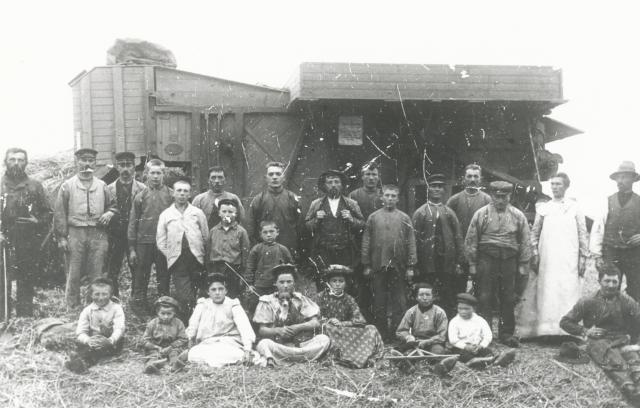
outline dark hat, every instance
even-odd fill
[[[221,199],[218,201],[217,202],[217,207],[219,208],[223,205],[231,205],[235,207],[237,209],[239,206],[239,204],[237,200],[233,199],[225,198],[227,199]]]
[[[611,174],[609,178],[614,179],[617,175],[626,173],[633,174],[635,177],[635,181],[636,181],[640,180],[640,174],[637,173],[635,168],[635,164],[631,161],[623,161],[619,166],[617,171]]]
[[[336,264],[332,264],[323,271],[325,279],[329,279],[335,276],[342,276],[346,278],[350,278],[353,272],[352,268],[342,265]]]
[[[337,170],[327,170],[320,175],[318,179],[318,187],[321,191],[326,192],[325,189],[325,182],[327,177],[331,176],[335,177],[339,177],[343,186],[343,188],[347,186],[346,185],[348,181],[347,177],[344,173]]]
[[[173,307],[177,310],[181,309],[180,308],[180,305],[178,301],[173,298],[169,296],[161,296],[161,297],[157,299],[154,303],[156,307],[162,306],[167,307]]]
[[[272,268],[269,272],[273,280],[276,281],[279,275],[284,274],[292,274],[297,281],[297,277],[298,278],[296,265],[291,264],[281,264]]]
[[[587,364],[590,360],[587,354],[582,350],[579,347],[575,342],[563,342],[560,347],[559,352],[554,358],[555,360],[566,363],[571,364]]]
[[[96,157],[98,153],[99,152],[91,148],[81,148],[76,151],[75,150],[74,156],[78,157],[86,155],[90,155]]]
[[[489,188],[490,192],[496,195],[507,195],[512,193],[513,191],[513,184],[510,183],[505,181],[493,181],[492,183],[491,181]]]
[[[477,303],[478,303],[477,298],[472,295],[468,293],[461,293],[456,296],[456,299],[457,303],[461,303],[476,307]]]
[[[116,162],[121,161],[128,161],[135,162],[135,154],[131,152],[120,152],[115,154],[115,158]]]
[[[444,174],[436,173],[438,174],[433,174],[429,176],[426,180],[429,185],[434,184],[446,184],[446,178]]]

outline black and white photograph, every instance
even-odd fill
[[[640,408],[640,150],[637,9],[632,2],[396,1],[122,1],[30,1],[5,3],[0,31],[1,66],[0,201],[0,406],[13,408],[86,407],[248,408],[277,407]]]

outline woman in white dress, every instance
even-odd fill
[[[190,320],[186,333],[191,347],[188,353],[188,362],[205,363],[212,367],[219,367],[240,362],[256,364],[259,355],[251,349],[256,337],[249,320],[238,299],[226,298],[226,283],[224,275],[214,273],[209,279],[208,290],[209,297],[199,299]]]
[[[569,335],[559,327],[559,321],[581,297],[582,283],[588,251],[588,241],[585,220],[575,200],[565,198],[565,193],[570,184],[570,178],[564,173],[559,173],[550,180],[553,200],[538,205],[531,236],[534,255],[532,261],[533,270],[537,272],[537,276],[532,273],[517,314],[517,333],[522,338],[529,338],[543,336]]]

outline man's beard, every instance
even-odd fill
[[[25,166],[15,165],[11,166],[8,166],[6,170],[6,174],[9,178],[14,179],[21,179],[26,177]]]
[[[340,190],[337,188],[334,187],[329,189],[328,193],[327,193],[330,198],[336,198],[340,196]]]

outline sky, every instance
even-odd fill
[[[397,0],[393,2],[328,0],[312,2],[292,1],[120,1],[24,1],[5,4],[0,19],[1,85],[0,114],[4,126],[0,138],[0,149],[18,145],[27,148],[33,157],[46,155],[73,147],[71,90],[67,83],[80,72],[105,63],[107,49],[119,38],[137,38],[161,44],[174,52],[180,69],[244,82],[283,87],[298,64],[304,61],[389,63],[547,65],[563,69],[564,95],[570,102],[555,109],[551,116],[585,132],[579,136],[549,144],[546,148],[565,157],[561,168],[573,179],[569,193],[582,203],[587,213],[597,213],[605,196],[615,191],[615,184],[607,178],[622,160],[633,160],[640,166],[640,142],[636,120],[640,115],[637,40],[640,34],[634,2],[563,2],[542,0],[533,2],[487,0],[446,2]]]

